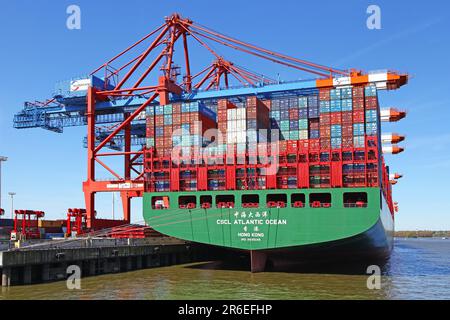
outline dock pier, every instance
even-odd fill
[[[169,238],[150,238],[148,239],[84,239],[71,242],[70,240],[59,242],[40,244],[30,244],[21,248],[14,248],[0,252],[0,262],[1,286],[5,287],[43,283],[65,280],[70,275],[67,270],[69,266],[78,266],[82,277],[94,276],[98,275],[125,272],[136,270],[196,262],[202,249],[194,245],[180,240]]]

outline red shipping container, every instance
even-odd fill
[[[331,114],[329,113],[322,113],[320,116],[320,124],[322,125],[326,125],[330,124],[331,120]]]
[[[337,124],[341,124],[342,122],[342,118],[341,113],[337,112],[333,113],[331,113],[331,124],[333,125]]]
[[[331,139],[329,138],[321,138],[320,141],[320,146],[322,150],[326,150],[331,149]]]
[[[155,125],[158,126],[163,126],[164,124],[164,116],[159,115],[155,117]]]
[[[218,111],[225,111],[229,109],[233,109],[237,107],[236,106],[227,100],[223,99],[222,99],[218,101]]]
[[[225,123],[221,123],[218,125],[218,129],[222,134],[226,134],[227,130],[227,124]]]
[[[257,97],[253,96],[254,97],[248,97],[247,100],[247,105],[250,106],[256,106],[258,101]]]
[[[366,103],[366,110],[377,110],[378,108],[378,103],[376,100],[375,102],[373,101]]]
[[[173,125],[177,125],[181,124],[181,114],[173,114],[172,117],[172,121]]]
[[[365,103],[366,109],[373,110],[378,108],[378,97],[366,97],[365,99]]]
[[[330,137],[331,135],[331,126],[329,125],[327,126],[321,126],[320,129],[320,136],[323,137]]]
[[[163,142],[164,140],[164,146],[167,147],[171,147],[172,145],[172,138],[170,137],[164,137]]]
[[[324,101],[330,100],[330,89],[320,89],[319,94],[319,100]]]
[[[218,110],[226,110],[227,108],[227,102],[228,104],[227,100],[221,99],[219,100],[218,101]]]
[[[191,112],[190,111],[189,116],[190,123],[193,123],[195,121],[200,121],[200,113],[196,112]]]
[[[247,119],[257,119],[257,114],[256,109],[252,108],[248,109],[247,110]]]
[[[155,145],[157,149],[163,149],[164,147],[164,140],[160,138],[156,138]]]
[[[365,121],[365,111],[363,110],[359,111],[355,111],[354,109],[353,114],[353,119],[354,123],[364,123]]]
[[[364,106],[365,103],[365,99],[363,97],[359,98],[355,98],[354,96],[353,101],[353,108],[354,110],[355,106],[357,107]]]
[[[292,141],[288,141],[287,146],[287,152],[290,153],[296,153],[298,149],[298,141],[294,141],[290,140]]]
[[[353,148],[353,136],[344,136],[342,139],[342,148]]]
[[[343,136],[347,136],[352,137],[353,135],[353,124],[344,124],[342,127],[342,134]]]
[[[280,152],[285,153],[283,152],[287,152],[287,141],[283,140],[284,141],[279,141],[279,148]]]
[[[217,117],[218,121],[227,121],[227,111],[225,110],[219,110],[217,114]]]
[[[261,100],[262,104],[264,104],[264,105],[270,112],[271,108],[271,100]]]
[[[353,123],[353,112],[351,111],[345,111],[347,112],[342,112],[342,123],[344,124],[349,123]]]
[[[180,114],[181,112],[181,104],[179,103],[175,103],[177,104],[173,104],[172,109],[173,107],[173,114]]]
[[[309,124],[310,131],[311,130],[319,130],[320,126],[320,119],[310,119]]]
[[[365,105],[363,104],[359,105],[354,105],[353,107],[353,111],[364,111],[365,109]]]
[[[153,116],[147,116],[146,118],[146,122],[147,126],[149,125],[153,125],[155,120],[155,117]]]
[[[165,148],[163,151],[163,156],[166,157],[171,157],[172,153],[172,148]]]
[[[298,120],[299,118],[299,114],[298,109],[294,108],[295,109],[290,109],[289,112],[289,116],[291,120]]]
[[[364,95],[365,91],[364,87],[360,86],[356,86],[354,87],[353,88],[353,97],[356,98],[364,98]]]
[[[310,150],[319,150],[320,148],[320,139],[310,139],[309,142],[309,146]]]
[[[308,150],[309,146],[309,141],[307,140],[300,140],[299,143],[299,149],[302,150],[306,150],[304,151]]]
[[[171,137],[173,132],[173,130],[172,126],[164,126],[164,137]]]

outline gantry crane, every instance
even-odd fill
[[[40,239],[39,220],[45,216],[45,213],[41,211],[25,210],[15,210],[14,229],[11,233],[11,240],[19,240]]]
[[[233,99],[253,95],[266,98],[297,93],[317,92],[318,88],[324,88],[340,85],[375,83],[379,89],[396,89],[407,83],[407,75],[389,71],[367,74],[354,70],[339,70],[271,51],[222,34],[173,13],[162,25],[96,69],[87,77],[60,84],[53,97],[45,102],[28,102],[14,118],[14,127],[21,129],[39,127],[61,133],[64,127],[77,126],[87,126],[87,137],[84,142],[88,152],[88,174],[83,186],[85,195],[87,228],[95,227],[95,194],[99,192],[119,192],[122,199],[125,223],[130,223],[130,199],[143,196],[144,184],[143,156],[145,149],[145,108],[177,102],[202,101],[213,104],[220,98]],[[290,82],[277,81],[227,60],[213,49],[211,43],[262,59],[299,71],[314,75],[315,79]],[[196,73],[192,72],[191,54],[190,47],[195,44],[204,48],[212,55],[212,62]],[[122,175],[106,164],[105,158],[122,157]],[[105,181],[98,181],[96,173],[96,164],[110,172],[112,178]],[[183,62],[183,69],[175,63],[176,58]],[[184,76],[179,80],[182,70]]]

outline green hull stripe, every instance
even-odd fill
[[[181,239],[207,244],[246,250],[257,250],[281,248],[322,243],[344,239],[360,234],[368,230],[376,224],[380,218],[382,200],[379,188],[354,188],[350,189],[320,189],[245,191],[211,192],[196,192],[148,193],[144,194],[144,217],[147,223],[156,230],[164,234]],[[249,194],[259,195],[260,203],[265,203],[267,194],[286,194],[290,203],[291,194],[304,193],[307,201],[305,208],[292,208],[289,202],[287,208],[279,208],[270,209],[266,208],[252,209],[242,208],[241,199],[242,195]],[[216,195],[235,195],[236,208],[232,209],[217,209],[214,202],[212,209],[205,210],[200,208],[189,210],[177,208],[178,196],[196,196],[198,202],[201,196],[212,196],[214,200]],[[344,208],[343,196],[344,192],[366,192],[368,196],[368,206],[364,208]],[[308,201],[310,193],[330,193],[332,197],[332,208],[310,208]],[[152,196],[169,196],[171,209],[165,210],[153,210],[151,204]],[[391,228],[392,223],[388,223],[387,228]]]

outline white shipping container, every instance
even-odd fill
[[[246,109],[244,108],[239,108],[241,109],[236,109],[237,111],[237,119],[246,119]]]
[[[237,135],[237,140],[236,138],[237,143],[244,143],[248,142],[246,140],[247,137],[245,132],[238,132]]]
[[[309,136],[308,134],[308,130],[300,130],[299,133],[299,139],[302,140],[308,140]]]
[[[232,132],[228,132],[227,135],[227,143],[230,144],[235,143],[235,137]]]
[[[229,109],[231,110],[227,110],[227,118],[230,120],[235,120],[236,118],[236,114],[235,109]]]

